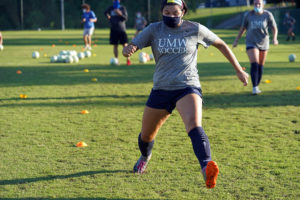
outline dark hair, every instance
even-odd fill
[[[90,5],[88,4],[82,4],[81,8],[82,7],[84,9],[90,10]]]
[[[167,3],[168,0],[162,0],[161,5],[161,12],[162,12],[164,7],[167,5],[179,5],[175,3]],[[183,5],[182,11],[183,9],[184,12],[184,16],[188,11],[188,7],[184,0],[181,0]]]

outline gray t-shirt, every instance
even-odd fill
[[[271,12],[264,10],[262,14],[260,15],[255,14],[254,11],[251,11],[246,14],[244,18],[242,23],[242,27],[246,28],[247,32],[246,39],[246,46],[250,46],[257,47],[262,50],[268,50],[269,48],[269,35],[268,28],[271,28],[276,27],[276,23],[273,16]]]
[[[133,39],[132,43],[140,49],[151,46],[156,64],[153,80],[154,84],[153,89],[172,90],[182,89],[189,86],[196,87],[200,87],[200,84],[197,67],[197,53],[198,45],[200,44],[207,48],[210,45],[218,38],[216,35],[204,26],[198,23],[184,20],[181,26],[177,28],[171,28],[165,25],[162,21],[160,22],[152,23]]]

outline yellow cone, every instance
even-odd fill
[[[93,82],[97,82],[99,80],[97,78],[93,78],[91,79]]]
[[[300,90],[300,86],[299,86],[295,88],[297,89],[295,90]]]
[[[89,70],[87,69],[82,70],[85,72],[89,72]]]
[[[271,80],[265,80],[265,83],[271,83]]]

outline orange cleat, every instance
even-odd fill
[[[217,178],[217,177],[219,173],[219,169],[216,162],[212,161],[209,161],[206,167],[206,187],[210,189],[214,188],[216,186]]]

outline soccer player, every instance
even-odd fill
[[[147,20],[142,16],[141,12],[137,12],[136,14],[135,23],[136,32],[134,36],[135,38],[137,34],[144,29],[147,24]]]
[[[154,75],[154,85],[144,109],[141,132],[138,137],[138,144],[140,149],[141,155],[134,166],[133,171],[141,174],[145,171],[152,154],[152,149],[154,144],[154,140],[160,128],[168,118],[175,107],[177,109],[185,125],[186,131],[191,140],[195,155],[198,158],[207,187],[211,188],[215,187],[219,169],[216,162],[212,161],[209,140],[202,127],[202,94],[197,67],[197,54],[198,44],[207,47],[212,45],[221,51],[233,66],[238,77],[246,87],[248,80],[248,75],[242,68],[234,55],[228,46],[216,35],[204,26],[198,23],[190,21],[186,21],[182,19],[188,10],[186,3],[182,0],[162,0],[161,11],[164,20],[151,24],[135,37],[129,45],[123,49],[123,55],[127,57],[131,56],[139,49],[151,46],[156,63]]]
[[[288,29],[288,33],[287,31],[288,36],[286,40],[287,41],[291,40],[290,39],[291,36],[293,41],[296,39],[294,31],[293,32],[295,25],[296,21],[295,18],[292,17],[288,11],[285,15],[284,22],[284,23],[287,27]]]
[[[110,22],[111,26],[110,33],[110,42],[113,46],[113,52],[116,59],[118,60],[118,54],[119,56],[118,49],[118,44],[122,44],[124,48],[126,45],[127,47],[128,39],[126,32],[126,26],[125,22],[127,21],[128,17],[126,7],[120,5],[120,0],[113,0],[113,5],[106,10],[104,14]],[[131,65],[130,59],[128,57],[127,60],[127,65]],[[119,65],[119,60],[118,63]]]
[[[86,50],[91,50],[92,38],[93,33],[95,28],[94,23],[97,22],[97,18],[94,12],[92,11],[91,10],[90,5],[86,4],[83,4],[82,6],[83,12],[82,19],[82,23],[84,23],[84,27],[83,38]]]
[[[254,0],[254,9],[246,14],[243,20],[242,25],[238,34],[233,44],[233,48],[237,46],[239,40],[245,31],[247,30],[246,41],[246,48],[247,52],[251,65],[250,73],[253,87],[252,92],[255,95],[261,93],[261,91],[258,87],[262,77],[263,72],[263,68],[265,63],[269,47],[269,35],[268,28],[271,28],[273,33],[273,44],[278,46],[277,34],[278,36],[278,31],[277,26],[272,13],[268,11],[263,9],[264,7],[263,0]]]

